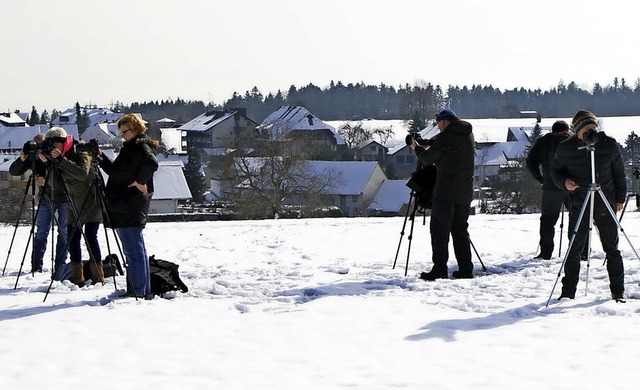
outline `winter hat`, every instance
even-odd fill
[[[579,110],[575,115],[572,121],[572,127],[577,134],[583,127],[584,127],[590,124],[598,125],[596,116],[592,113],[588,111],[584,110]]]
[[[455,113],[451,110],[447,109],[444,109],[437,113],[436,118],[436,122],[443,120],[455,120],[459,119]]]
[[[555,133],[553,134],[564,132],[569,130],[569,126],[568,123],[563,120],[557,120],[552,126],[552,133]]]
[[[67,133],[66,132],[63,128],[57,127],[52,127],[52,128],[48,130],[45,134],[44,138],[47,140],[50,140],[54,142],[65,142],[67,137]]]

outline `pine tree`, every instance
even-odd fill
[[[185,167],[185,177],[192,196],[193,201],[196,203],[201,203],[203,199],[204,177],[201,171],[202,162],[200,152],[194,147],[192,146],[187,149],[188,161]]]

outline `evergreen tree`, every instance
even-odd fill
[[[193,201],[196,203],[201,203],[203,199],[204,179],[201,169],[202,165],[201,156],[198,150],[194,147],[188,147],[187,153],[188,155],[188,161],[185,167],[185,177],[192,196]]]
[[[40,123],[40,117],[35,107],[36,106],[32,106],[32,110],[30,114],[28,124],[31,126],[33,126]]]

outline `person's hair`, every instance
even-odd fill
[[[129,124],[132,126],[132,130],[137,134],[144,134],[147,129],[145,125],[141,119],[137,115],[133,114],[125,114],[118,120],[117,125],[118,128],[125,124]]]

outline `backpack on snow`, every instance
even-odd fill
[[[179,276],[178,265],[169,261],[157,259],[152,254],[149,259],[151,289],[152,293],[162,296],[165,293],[170,291],[179,290],[184,293],[188,291],[187,286],[182,281]]]

